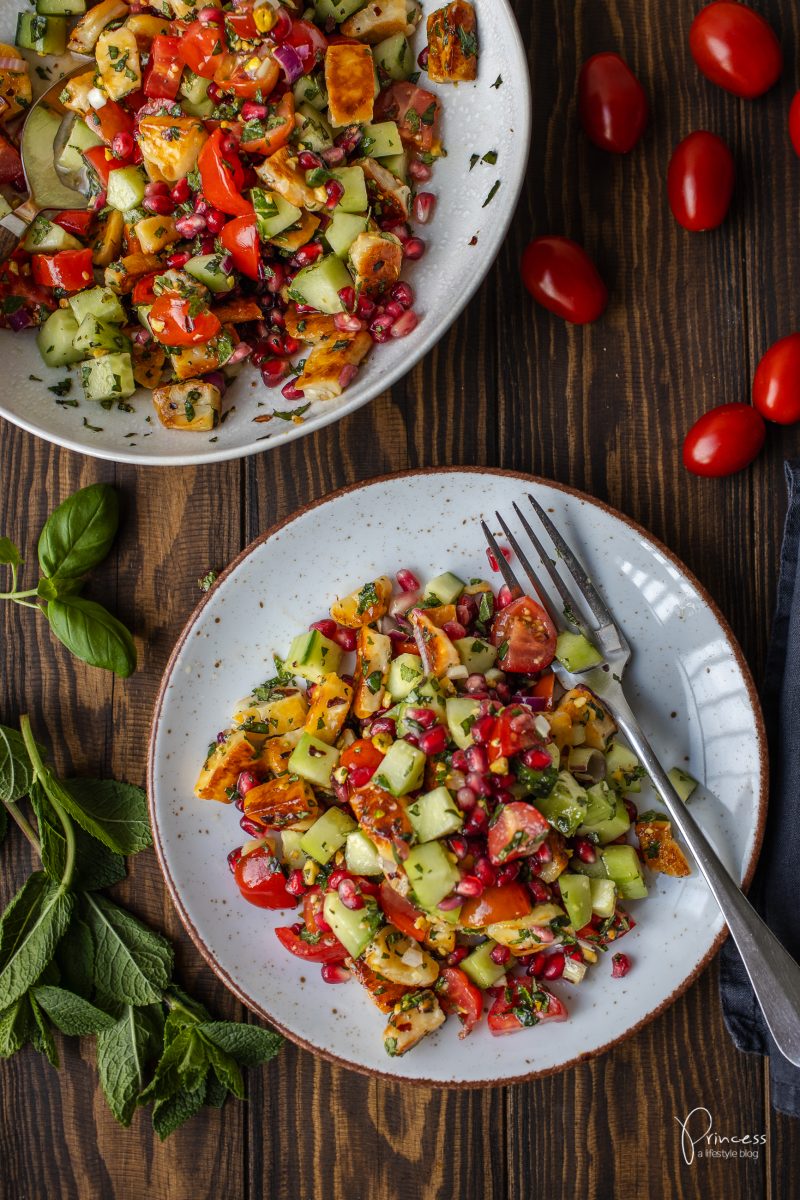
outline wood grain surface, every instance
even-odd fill
[[[197,577],[226,564],[250,539],[301,504],[347,482],[415,465],[480,464],[527,470],[588,490],[647,526],[688,562],[728,616],[758,677],[762,668],[776,581],[784,498],[782,462],[798,452],[799,430],[771,430],[766,451],[750,471],[723,481],[700,481],[684,473],[678,452],[682,434],[695,418],[717,402],[747,399],[754,365],[771,341],[800,327],[800,238],[797,227],[800,163],[789,148],[784,117],[795,88],[800,15],[790,0],[754,0],[785,40],[787,65],[780,85],[755,104],[736,100],[702,80],[688,56],[687,33],[697,0],[514,0],[534,79],[534,137],[525,193],[499,260],[468,310],[428,359],[368,408],[310,437],[239,463],[171,471],[114,467],[57,450],[6,424],[0,424],[0,528],[31,549],[47,511],[78,486],[104,479],[120,488],[124,521],[114,555],[92,579],[92,591],[137,631],[142,667],[132,680],[119,683],[74,661],[29,610],[3,605],[0,721],[26,711],[54,740],[61,766],[143,781],[150,715],[161,673],[180,629],[198,599]],[[664,1015],[612,1053],[556,1076],[510,1088],[457,1094],[377,1082],[333,1067],[290,1044],[270,1067],[250,1074],[248,1102],[201,1115],[162,1146],[140,1113],[129,1131],[119,1130],[104,1105],[88,1048],[65,1047],[60,1075],[28,1051],[0,1066],[0,1195],[3,1200],[284,1200],[575,1200],[791,1199],[800,1195],[800,1124],[769,1111],[767,1063],[735,1051],[721,1022],[716,964]],[[570,327],[534,307],[521,287],[518,265],[522,248],[534,233],[563,233],[583,241],[610,285],[613,300],[604,319],[587,329]],[[576,128],[575,82],[583,58],[606,48],[623,52],[652,99],[652,123],[640,148],[626,158],[608,157],[588,145]],[[688,236],[669,216],[663,183],[673,144],[698,127],[726,137],[737,158],[737,191],[730,217],[716,233]],[[153,854],[144,854],[119,891],[127,904],[175,940],[181,979],[221,1016],[245,1014],[200,961],[169,905]],[[721,1133],[767,1132],[768,1144],[756,1160],[682,1162],[676,1120],[700,1104],[710,1108]],[[5,902],[30,868],[27,843],[12,834],[3,852],[0,897]]]

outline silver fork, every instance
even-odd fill
[[[752,907],[712,847],[695,818],[680,799],[627,702],[621,680],[631,656],[630,646],[589,576],[553,522],[533,496],[527,498],[553,546],[558,560],[563,563],[595,624],[588,627],[581,614],[581,608],[518,503],[512,506],[564,608],[559,610],[548,591],[542,586],[529,558],[500,513],[495,515],[523,570],[558,631],[582,632],[603,656],[603,662],[580,673],[570,673],[556,660],[552,666],[561,683],[570,688],[583,683],[604,701],[643,766],[710,887],[740,953],[763,1015],[778,1049],[791,1062],[800,1067],[800,968]],[[507,586],[516,596],[525,592],[485,521],[481,522],[483,532]]]

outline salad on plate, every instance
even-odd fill
[[[297,635],[271,678],[235,705],[231,723],[210,745],[195,788],[197,798],[235,804],[247,841],[228,854],[228,864],[243,899],[266,909],[301,909],[274,932],[283,947],[303,964],[317,963],[328,984],[357,980],[387,1019],[383,1042],[389,1056],[402,1055],[456,1013],[463,1038],[486,1018],[490,1034],[508,1034],[569,1015],[559,984],[581,984],[589,968],[635,924],[624,903],[648,896],[647,871],[685,877],[690,869],[663,813],[639,813],[631,796],[641,791],[642,771],[635,756],[617,738],[616,723],[595,694],[583,684],[564,691],[551,668],[555,658],[577,673],[599,662],[598,651],[580,634],[558,634],[539,602],[475,577],[467,582],[446,571],[422,587],[410,569],[372,580],[332,604],[328,615]],[[612,953],[613,976],[625,975],[630,965],[626,954]],[[695,782],[673,771],[675,784],[687,798]]]

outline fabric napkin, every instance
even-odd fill
[[[784,531],[777,602],[763,688],[762,701],[769,742],[771,769],[769,809],[764,844],[749,898],[789,952],[800,962],[800,922],[797,918],[798,853],[800,849],[800,460],[785,463],[788,492],[788,509]],[[780,1055],[767,1029],[735,945],[729,938],[722,949],[720,991],[726,1024],[738,1049],[770,1056],[771,1100],[776,1110],[800,1118],[800,1070]]]

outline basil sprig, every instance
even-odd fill
[[[230,1092],[240,1099],[244,1094],[243,1070],[274,1058],[282,1043],[280,1035],[254,1025],[213,1020],[204,1007],[184,994],[173,980],[174,955],[170,944],[101,891],[125,878],[125,857],[152,845],[145,795],[139,788],[113,781],[60,780],[34,740],[28,718],[21,718],[20,731],[0,726],[0,840],[9,814],[38,852],[43,868],[31,874],[0,917],[0,1057],[9,1057],[30,1043],[58,1067],[58,1050],[53,1028],[71,1037],[96,1036],[98,1077],[112,1113],[121,1124],[129,1125],[138,1105],[152,1104],[152,1124],[162,1140],[205,1106],[221,1107]],[[19,806],[27,795],[35,820],[35,827]]]
[[[90,665],[112,671],[120,677],[128,677],[136,669],[137,655],[132,636],[125,626],[101,605],[80,595],[86,573],[106,558],[117,533],[119,514],[118,496],[111,486],[100,483],[81,489],[58,506],[48,518],[39,536],[38,555],[41,576],[35,589],[18,590],[18,576],[23,560],[20,549],[8,537],[0,537],[0,564],[10,568],[12,580],[11,590],[0,593],[0,598],[37,610],[44,615],[56,637],[77,657]]]

